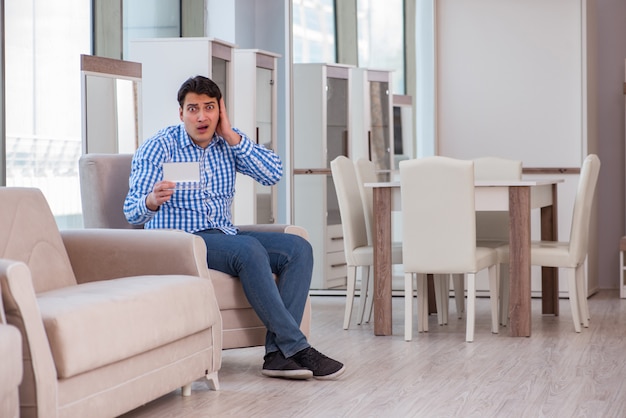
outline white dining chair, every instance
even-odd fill
[[[579,181],[573,209],[570,237],[569,241],[531,241],[531,264],[536,266],[562,268],[567,270],[568,289],[570,304],[575,331],[581,333],[581,322],[584,327],[588,327],[590,318],[587,300],[585,262],[588,252],[590,220],[595,190],[597,183],[601,163],[597,155],[591,154],[585,158],[581,169]],[[509,249],[506,245],[499,251],[508,259]]]
[[[348,330],[352,314],[352,310],[356,287],[357,269],[361,270],[361,289],[359,316],[358,324],[362,322],[367,299],[373,299],[373,295],[368,295],[370,272],[374,263],[373,247],[368,241],[366,219],[354,163],[348,158],[344,156],[339,156],[330,162],[332,177],[335,187],[338,201],[342,227],[344,248],[347,266],[347,283],[346,302],[343,327]],[[398,244],[392,247],[392,264],[402,264],[402,246]]]
[[[491,332],[498,333],[498,302],[497,251],[491,248],[476,247],[475,193],[474,188],[474,162],[439,156],[402,161],[399,165],[400,169],[403,231],[403,255],[405,275],[405,340],[410,341],[412,337],[413,304],[412,300],[413,276],[417,275],[418,313],[418,331],[427,331],[428,298],[426,292],[426,274],[431,273],[437,278],[449,279],[449,274],[464,274],[467,278],[466,341],[470,342],[474,340],[475,300],[476,296],[475,277],[478,272],[487,268],[489,272],[492,321]]]
[[[355,162],[356,173],[361,195],[366,221],[366,227],[369,245],[373,245],[373,227],[374,223],[373,219],[374,215],[373,202],[373,188],[363,186],[367,183],[372,183],[382,181],[377,175],[375,163],[366,158],[359,158]],[[443,325],[448,323],[448,302],[449,286],[443,286],[439,287],[440,282],[435,282],[436,286],[435,292],[436,296],[437,313],[439,325]],[[455,282],[455,296],[457,312],[458,317],[461,318],[464,307],[465,292],[463,286],[463,277],[460,277],[460,281]],[[369,319],[371,314],[373,298],[367,298],[367,302],[365,317]],[[401,242],[394,242],[391,246],[401,249]],[[369,285],[373,287],[373,281],[370,277]],[[373,275],[373,268],[369,271]]]
[[[498,267],[500,307],[500,325],[508,326],[509,287],[508,254],[501,250],[508,244],[509,236],[509,214],[505,211],[498,212],[490,211],[476,212],[476,223],[477,245],[493,248],[498,251],[499,261]],[[522,180],[522,161],[492,156],[474,158],[474,167],[475,181],[488,180]]]

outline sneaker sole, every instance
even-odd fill
[[[321,380],[331,380],[336,378],[343,374],[345,371],[345,364],[342,368],[337,371],[333,373],[328,375],[318,376],[312,376],[316,379]]]
[[[313,378],[313,373],[309,370],[271,370],[263,369],[262,374],[268,377],[279,378],[291,379],[296,380],[307,380]]]

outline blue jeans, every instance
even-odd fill
[[[236,235],[228,235],[216,229],[195,232],[205,241],[207,248],[207,260],[209,268],[239,277],[245,294],[249,302],[267,329],[265,351],[268,353],[280,350],[286,358],[310,346],[300,329],[300,325],[309,291],[312,274],[313,262],[312,248],[308,241],[296,235],[274,232],[241,231]],[[273,272],[278,276],[278,281],[274,281]]]

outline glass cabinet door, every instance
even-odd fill
[[[369,149],[371,161],[375,164],[378,171],[389,172],[393,169],[392,164],[392,147],[390,135],[390,113],[389,115],[390,100],[389,83],[377,81],[370,81],[370,114],[371,120],[369,144]]]
[[[340,155],[348,156],[348,79],[328,77],[327,82],[327,157],[326,161],[328,169],[330,166],[330,162]]]
[[[273,128],[272,124],[273,116],[273,100],[272,96],[273,88],[273,71],[269,69],[257,67],[256,72],[257,81],[256,86],[257,91],[256,96],[256,142],[261,145],[276,152],[275,137],[272,132]],[[256,224],[267,224],[275,222],[275,212],[277,203],[276,188],[273,186],[266,186],[259,184],[255,184],[256,214]]]

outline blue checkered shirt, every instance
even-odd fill
[[[144,228],[161,228],[183,230],[191,233],[208,229],[219,229],[228,234],[237,234],[237,229],[232,222],[231,208],[235,192],[236,171],[249,176],[262,184],[269,186],[277,183],[282,176],[282,163],[278,155],[262,146],[255,144],[244,134],[234,129],[242,138],[240,143],[235,146],[230,146],[225,139],[215,134],[213,140],[207,148],[201,148],[192,141],[184,128],[184,124],[164,128],[140,146],[133,157],[129,185],[129,191],[124,203],[124,212],[129,224],[145,224]],[[155,183],[164,179],[162,166],[164,162],[199,162],[200,170],[200,187],[187,189],[176,189],[170,200],[166,202],[155,212],[146,207],[146,198],[153,189]]]

